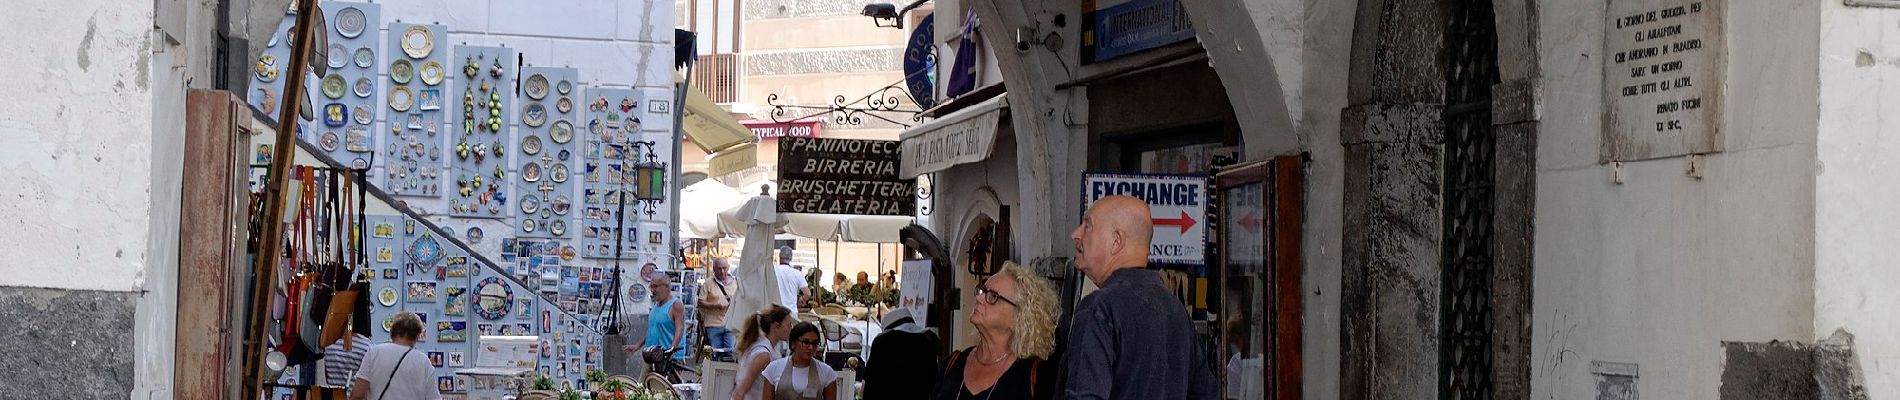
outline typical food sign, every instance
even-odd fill
[[[916,214],[915,181],[899,179],[900,143],[894,141],[785,137],[780,139],[778,176],[779,190],[777,196],[779,212],[823,214],[889,215],[908,216]]]
[[[1180,265],[1191,266],[1206,265],[1206,214],[1207,186],[1206,177],[1183,175],[1085,174],[1083,188],[1083,204],[1085,208],[1100,199],[1114,195],[1126,195],[1142,199],[1149,206],[1154,229],[1150,248],[1149,263],[1159,265]]]

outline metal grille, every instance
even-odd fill
[[[742,70],[741,66],[742,57],[738,54],[717,54],[699,57],[695,63],[692,80],[692,85],[695,90],[705,94],[715,103],[729,103],[737,101],[740,79],[737,72]]]
[[[1445,136],[1443,250],[1441,374],[1441,399],[1492,399],[1492,338],[1491,298],[1494,200],[1493,194],[1495,141],[1491,118],[1491,87],[1498,82],[1496,37],[1491,0],[1455,0],[1446,35],[1447,108],[1444,115],[1447,131]]]

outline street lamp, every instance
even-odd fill
[[[874,24],[878,27],[885,27],[902,28],[902,22],[899,18],[900,14],[897,10],[896,6],[890,3],[874,3],[865,6],[861,14],[873,18]],[[889,21],[890,25],[885,25],[885,21]]]

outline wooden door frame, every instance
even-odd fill
[[[1222,192],[1235,187],[1257,183],[1265,184],[1266,195],[1261,209],[1269,210],[1271,228],[1263,243],[1269,251],[1272,286],[1270,290],[1272,328],[1266,342],[1272,357],[1263,369],[1260,379],[1271,384],[1266,391],[1267,399],[1286,400],[1303,398],[1303,278],[1304,270],[1302,245],[1305,187],[1305,160],[1303,155],[1274,156],[1271,160],[1229,168],[1215,176],[1216,189]],[[1225,261],[1219,264],[1220,290],[1225,290],[1227,273]],[[1225,329],[1220,329],[1216,335],[1224,345],[1226,339]],[[1222,301],[1243,301],[1224,297]]]

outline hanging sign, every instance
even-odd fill
[[[781,139],[779,150],[779,179],[778,208],[780,212],[823,214],[884,215],[912,216],[915,212],[915,191],[914,180],[899,179],[900,144],[896,141],[806,138],[787,137]]]
[[[934,87],[935,56],[934,13],[926,16],[913,30],[906,47],[903,68],[907,88],[912,99],[920,109],[929,109],[935,106]]]
[[[908,260],[903,262],[901,268],[902,281],[899,287],[900,307],[909,310],[913,319],[923,325],[923,321],[928,321],[928,313],[933,285],[932,279],[931,260],[924,260]]]
[[[1087,23],[1083,26],[1082,43],[1083,58],[1085,63],[1099,62],[1193,39],[1195,34],[1185,9],[1179,0],[1099,0],[1095,1],[1085,1],[1082,14]]]
[[[1096,201],[1112,195],[1126,195],[1142,199],[1150,208],[1153,225],[1153,234],[1150,248],[1149,263],[1157,265],[1205,265],[1207,184],[1205,176],[1185,175],[1085,174],[1082,201],[1085,209]]]
[[[755,120],[741,121],[741,124],[750,130],[753,135],[761,140],[788,137],[818,137],[820,120],[812,119],[813,120],[798,121],[783,123],[778,123],[770,121],[759,121]]]

